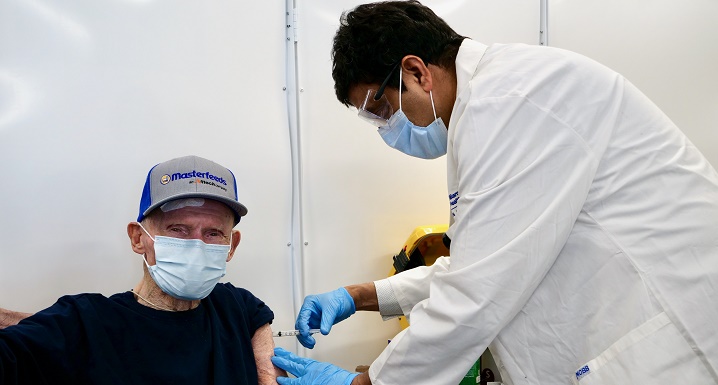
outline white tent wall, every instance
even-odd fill
[[[0,166],[5,184],[0,199],[0,307],[30,312],[49,306],[62,294],[88,292],[115,293],[133,288],[141,273],[142,259],[131,251],[124,227],[137,216],[139,197],[148,168],[161,161],[188,154],[203,156],[230,167],[236,174],[240,199],[250,211],[238,226],[243,239],[224,279],[251,290],[275,310],[274,329],[292,329],[299,297],[349,284],[384,278],[390,271],[392,259],[415,226],[448,222],[444,159],[429,161],[413,159],[388,148],[373,129],[334,99],[329,52],[340,14],[361,2],[345,0],[245,1],[77,0],[58,2],[43,0],[0,0]],[[713,69],[718,68],[718,4],[711,0],[697,0],[687,3],[641,0],[630,2],[587,0],[551,1],[549,5],[549,44],[588,55],[624,74],[669,114],[716,166],[718,162],[718,76]],[[540,0],[425,0],[461,34],[483,42],[539,43]],[[382,322],[376,314],[359,314],[335,326],[330,336],[317,336],[317,348],[299,352],[352,370],[359,364],[370,364],[400,327],[396,321]],[[280,338],[278,345],[297,351],[294,339]]]
[[[277,2],[197,1],[76,1],[5,0],[0,2],[0,166],[5,186],[0,194],[0,307],[29,312],[44,309],[65,293],[99,292],[107,295],[132,289],[142,275],[142,258],[131,251],[125,225],[136,219],[140,196],[148,169],[161,161],[189,154],[207,157],[232,169],[238,180],[239,199],[250,211],[237,227],[243,233],[241,242],[224,280],[249,289],[276,310],[276,324],[293,325],[291,282],[288,242],[291,236],[291,164],[285,84],[286,61],[285,4]]]
[[[718,166],[718,49],[718,2],[711,0],[693,0],[686,2],[667,0],[634,0],[630,1],[612,0],[556,0],[549,3],[549,45],[564,48],[584,54],[612,68],[622,74],[646,94],[678,125],[709,160],[714,167]]]

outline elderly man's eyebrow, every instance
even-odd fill
[[[205,232],[217,232],[223,234],[221,235],[225,235],[227,232],[227,231],[219,227],[209,227],[205,229],[204,228]],[[229,231],[231,232],[231,228]]]
[[[190,226],[186,224],[183,223],[171,222],[162,227],[165,227],[163,228],[167,229],[174,227],[177,227],[190,228]]]

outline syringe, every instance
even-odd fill
[[[300,334],[299,330],[290,330],[286,331],[281,331],[275,332],[273,333],[273,337],[295,336]],[[310,329],[308,334],[315,334],[320,332],[320,329]]]

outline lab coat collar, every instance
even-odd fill
[[[456,61],[457,96],[461,94],[475,74],[480,61],[487,50],[488,46],[476,41],[466,38],[462,43],[457,54]]]

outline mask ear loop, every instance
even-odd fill
[[[140,222],[137,222],[141,229],[147,234],[149,238],[153,240],[154,243],[155,241],[155,240],[143,226]]]
[[[436,122],[437,118],[437,117],[434,104],[433,97],[431,89],[429,92],[430,94],[430,98],[433,112],[435,119]]]
[[[430,90],[429,92],[430,94],[430,98],[433,112],[434,118],[435,116],[435,121],[437,120],[437,116],[436,114],[434,102],[433,97],[432,90]]]
[[[400,74],[399,76],[400,80],[399,89],[399,110],[402,110],[402,87],[403,83],[402,79],[403,71],[401,67],[399,69]]]
[[[155,241],[155,240],[143,226],[140,222],[137,222],[141,229],[147,234],[149,238],[153,240],[153,244]],[[146,257],[146,253],[144,254],[143,255],[143,261],[148,269],[150,269],[150,266],[147,261]]]

